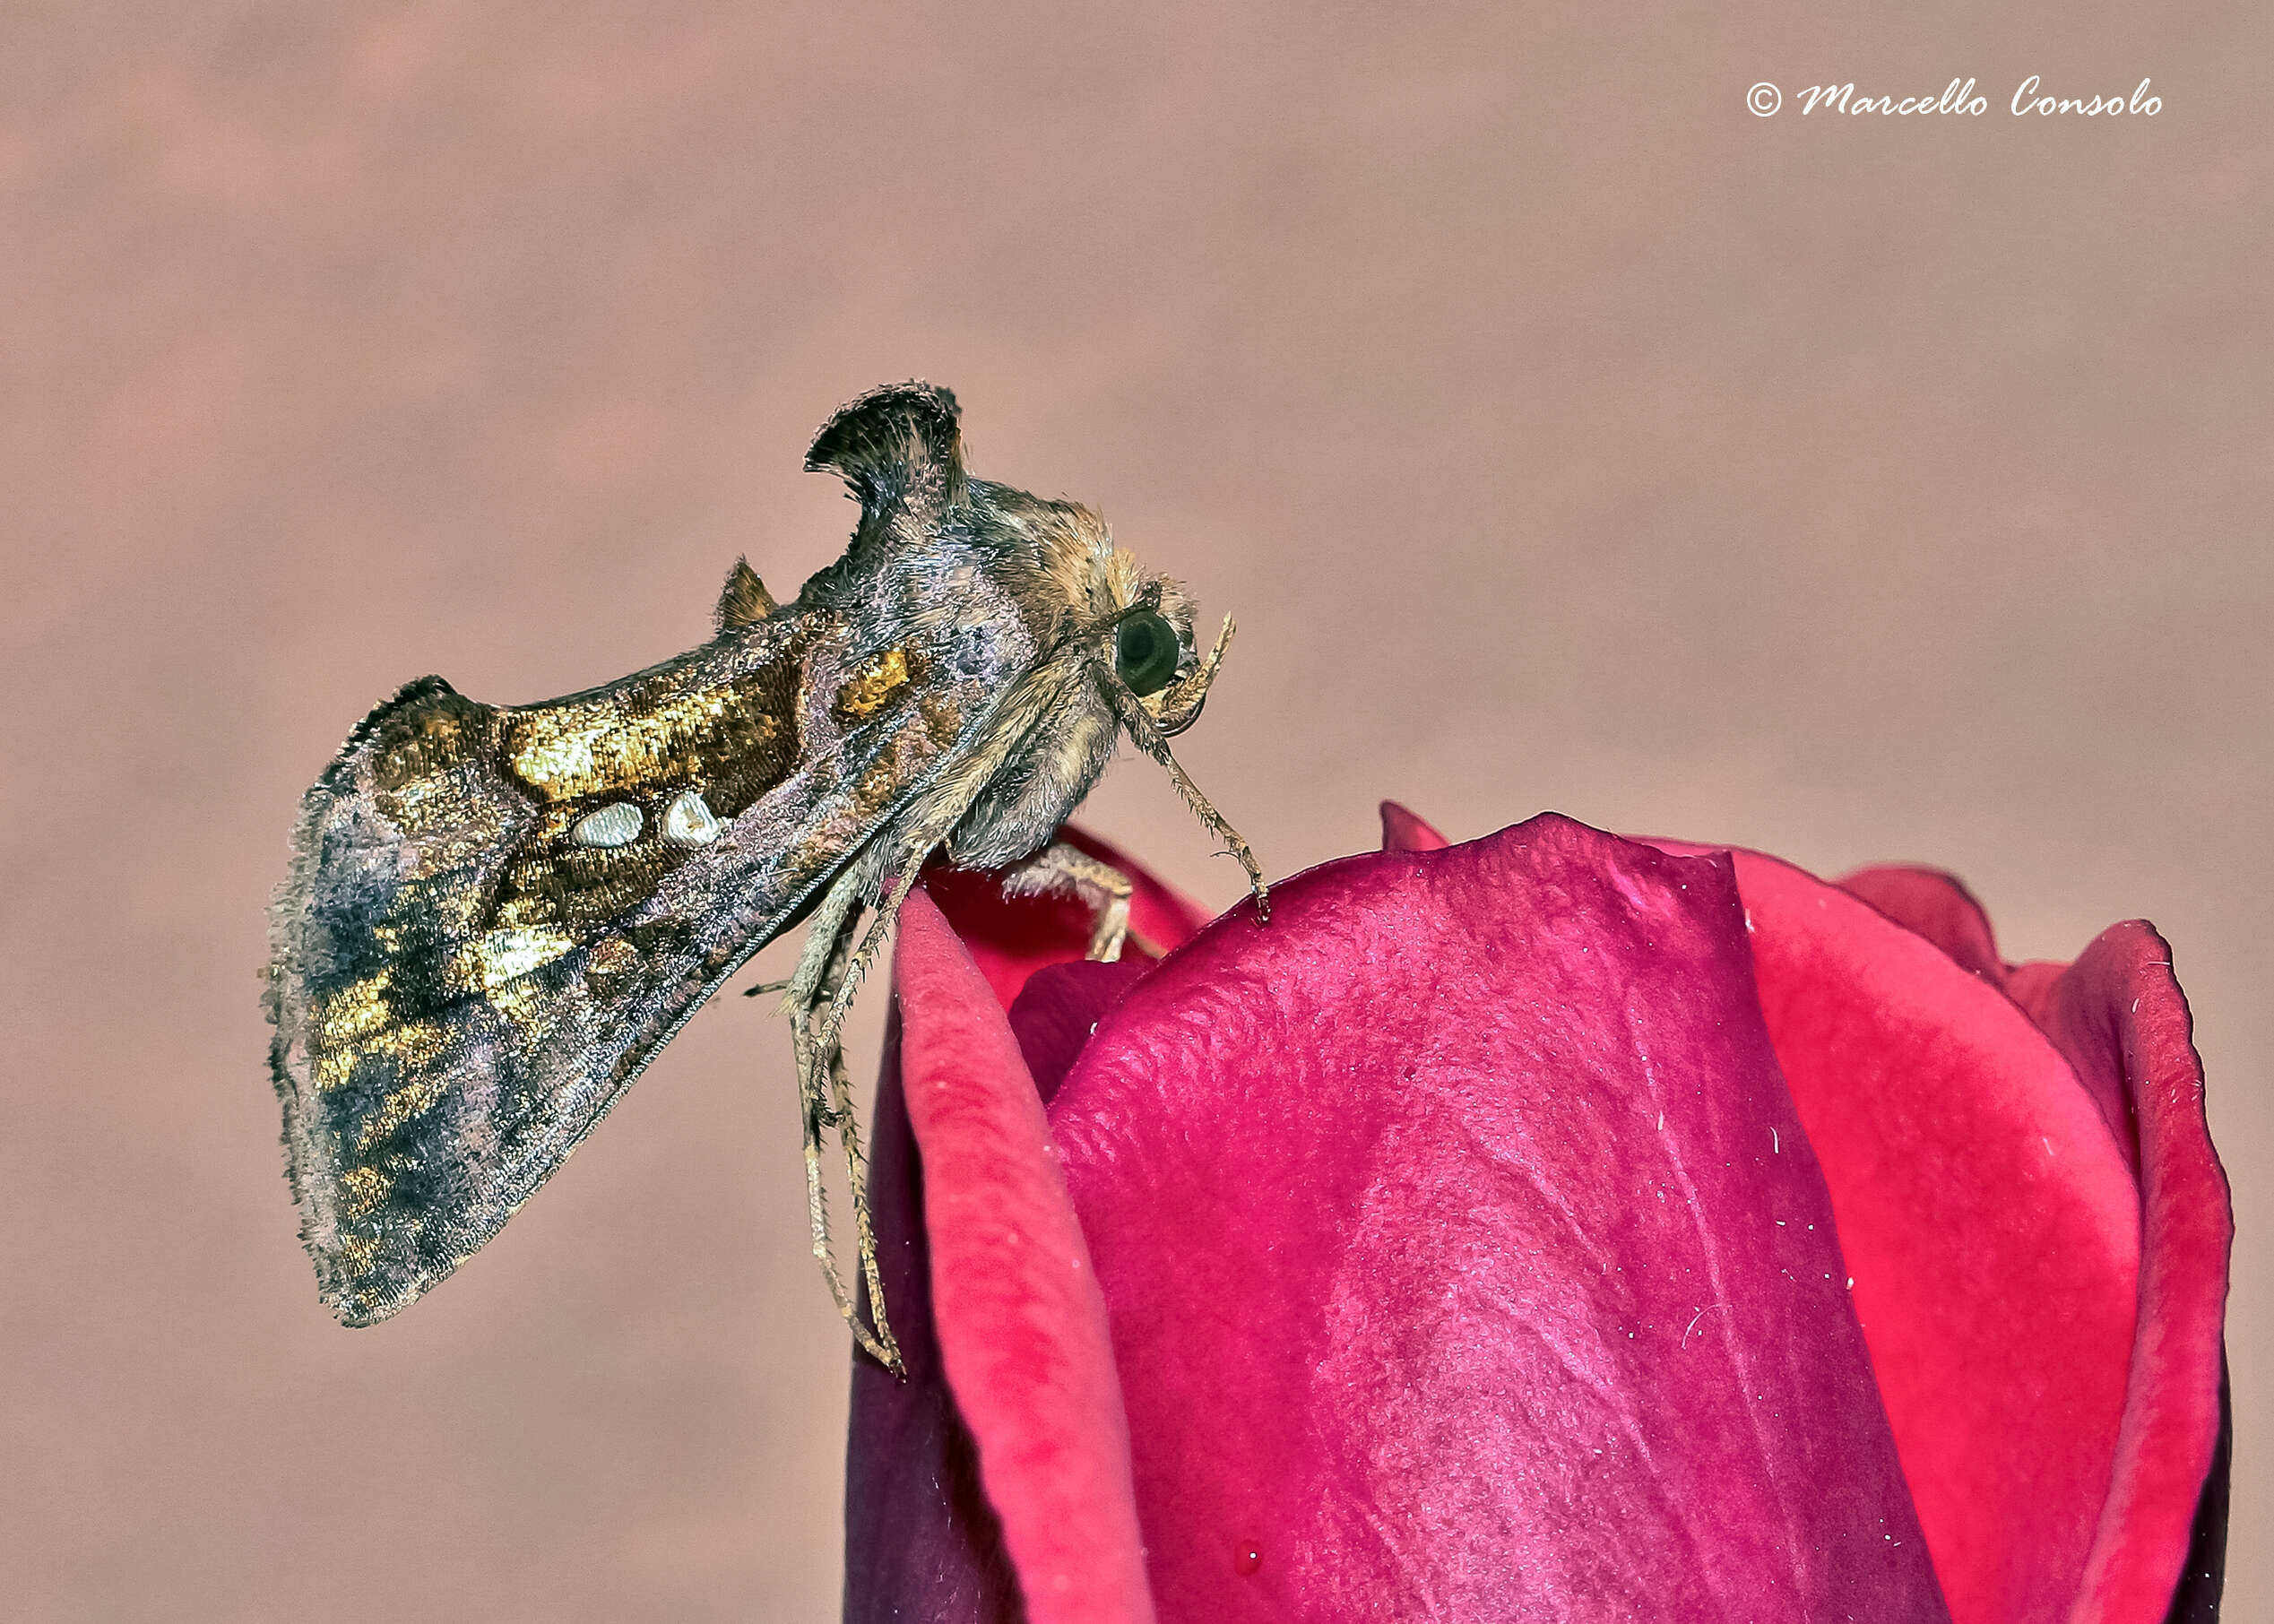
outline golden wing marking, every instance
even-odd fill
[[[799,768],[801,675],[814,630],[802,625],[738,635],[616,685],[545,705],[502,710],[468,701],[437,678],[413,685],[367,719],[308,799],[279,916],[276,1069],[307,1239],[327,1300],[352,1324],[384,1317],[455,1265],[564,1157],[659,1039],[656,1011],[705,973],[698,920],[663,916],[635,922],[669,875],[704,851],[661,839],[666,807],[691,790],[722,823],[744,812]],[[642,808],[641,834],[618,848],[579,845],[570,834],[586,813],[624,800]]]

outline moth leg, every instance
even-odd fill
[[[869,1351],[896,1375],[905,1375],[904,1364],[888,1321],[868,1196],[867,1163],[852,1094],[852,1084],[841,1045],[830,1045],[829,1064],[840,1146],[846,1167],[853,1215],[858,1258],[868,1293],[874,1338],[873,1343],[856,1322],[853,1327]]]
[[[867,1348],[896,1374],[904,1371],[887,1319],[863,1171],[865,1164],[840,1041],[843,1024],[863,973],[878,954],[917,878],[922,862],[917,857],[910,860],[880,904],[856,953],[837,963],[829,987],[816,986],[817,1002],[811,1012],[813,1053],[828,1075],[840,1143],[851,1182],[857,1254],[869,1300],[875,1340],[855,1321],[854,1331]],[[846,940],[849,946],[852,920],[848,918]]]
[[[844,966],[839,982],[829,992],[826,1009],[819,1015],[818,1032],[833,1043],[841,1031],[865,972],[874,960],[915,883],[923,860],[920,855],[908,862],[906,874],[894,881],[879,904],[857,952]]]
[[[826,894],[811,923],[797,972],[791,977],[783,1009],[791,1017],[798,1079],[812,1248],[836,1306],[863,1348],[897,1375],[905,1368],[887,1325],[875,1263],[860,1147],[849,1084],[834,1028],[825,1032],[822,1026],[845,977],[860,912],[860,885],[849,875]],[[822,1162],[826,1134],[835,1128],[846,1159],[875,1334],[863,1323],[838,1268],[831,1243]]]
[[[1165,769],[1180,796],[1204,825],[1225,842],[1227,851],[1240,863],[1247,876],[1259,922],[1269,921],[1269,889],[1249,847],[1237,831],[1205,797],[1175,760],[1161,728],[1128,691],[1113,680],[1109,668],[1102,687],[1133,739]]]
[[[1135,886],[1128,874],[1066,842],[1054,842],[1005,878],[1002,888],[1006,896],[1063,894],[1074,896],[1092,911],[1092,929],[1087,957],[1094,961],[1112,962],[1119,959],[1126,941],[1150,956],[1161,957],[1162,949],[1130,927],[1130,906]]]
[[[797,969],[788,981],[781,985],[787,990],[782,1013],[793,1016],[810,1012],[818,1004],[823,985],[831,979],[832,960],[839,956],[844,942],[851,937],[860,905],[860,888],[854,876],[846,875],[830,886],[810,920]]]
[[[837,1269],[830,1241],[826,1189],[822,1180],[822,1154],[829,1112],[824,1093],[818,1086],[811,1024],[813,1012],[828,975],[829,963],[851,932],[857,892],[842,885],[827,894],[809,928],[797,972],[791,978],[783,1009],[790,1016],[799,1094],[812,1249],[838,1309],[850,1324],[855,1321],[854,1309]]]

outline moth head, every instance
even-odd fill
[[[1144,580],[1130,594],[1127,605],[1112,617],[1102,666],[1125,696],[1152,720],[1163,738],[1175,737],[1197,721],[1233,629],[1228,618],[1211,652],[1204,659],[1196,644],[1193,607],[1180,585],[1164,577]]]
[[[1228,617],[1206,659],[1197,653],[1191,605],[1175,583],[1154,576],[1137,584],[1124,606],[1102,626],[1105,649],[1091,657],[1104,697],[1135,742],[1160,763],[1193,811],[1221,837],[1248,873],[1259,920],[1268,919],[1268,889],[1246,842],[1191,782],[1169,749],[1168,740],[1197,721],[1235,627]]]

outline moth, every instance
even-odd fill
[[[1093,956],[1114,956],[1127,929],[1129,881],[1053,837],[1127,734],[1166,769],[1181,795],[1245,868],[1262,920],[1268,890],[1248,845],[1181,772],[1167,742],[1198,719],[1234,628],[1230,619],[1203,658],[1186,592],[1121,551],[1090,509],[967,476],[954,395],[914,381],[875,390],[837,410],[810,444],[806,468],[841,475],[860,510],[848,550],[781,605],[743,560],[730,573],[707,644],[608,685],[530,706],[479,704],[436,676],[412,682],[367,716],[303,800],[272,917],[266,998],[290,1174],[323,1300],[350,1326],[384,1320],[453,1272],[551,1175],[698,1006],[763,946],[802,922],[806,943],[783,998],[795,1056],[813,1245],[835,1301],[869,1353],[899,1369],[869,1233],[860,1143],[839,1036],[860,981],[927,860],[1010,872],[1006,889],[1076,894],[1096,911]],[[849,1173],[868,1323],[843,1283],[830,1240],[822,1164],[833,1134]]]

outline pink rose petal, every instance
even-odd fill
[[[1885,1450],[1821,1447],[1858,1416],[1785,1253],[1751,1257],[1713,1223],[1690,1226],[1745,1301],[1808,1329],[1718,1342],[1725,1369],[1807,1361],[1742,1411],[1784,1427],[1735,1470],[1679,1476],[1731,1445],[1710,1404],[1673,1390],[1721,1311],[1697,1310],[1667,1370],[1627,1366],[1604,1307],[1638,1321],[1626,1356],[1655,1347],[1647,1309],[1682,1254],[1616,1187],[1692,1183],[1699,1214],[1794,1198],[1791,1169],[1809,1169],[1825,1247],[1837,1213],[1870,1343],[1954,1616],[2149,1623],[2212,1617],[2226,1502],[2218,1340],[2231,1227],[2170,955],[2144,926],[2113,930],[2076,965],[2002,965],[1982,910],[1950,876],[1898,868],[1849,877],[1869,907],[1773,860],[1734,853],[1761,992],[1798,1102],[1751,1101],[1778,1136],[1768,1170],[1725,1154],[1749,1074],[1742,1018],[1681,1041],[1669,1029],[1721,1006],[1710,912],[1611,838],[1550,818],[1448,854],[1426,822],[1386,803],[1385,842],[1419,856],[1341,863],[1284,887],[1272,929],[1226,920],[1162,968],[1078,964],[1087,916],[1064,903],[1042,929],[985,882],[942,892],[1012,1014],[1007,1030],[945,1048],[981,1099],[1073,1078],[1054,1113],[1105,1286],[1135,1438],[1135,1490],[1164,1618],[1407,1616],[1525,1595],[1524,1616],[1696,1616],[1705,1589],[1758,1579],[1777,1617],[1776,1564],[1805,1593],[1845,1525],[1814,1505],[1800,1558],[1762,1513],[1789,1507],[1791,1480],[1887,1488]],[[891,1283],[912,1381],[859,1372],[848,1504],[849,1619],[1016,1619],[1006,1549],[910,1287]],[[1059,1447],[995,1448],[985,1481],[1023,1511],[1119,1493],[1090,1402],[1060,1406]],[[1007,1334],[1001,1293],[942,1299],[947,1339],[1014,1346],[1024,1334],[1069,1351],[1060,1396],[1113,1381],[1079,1304],[1033,1296]],[[1601,1118],[1660,1098],[1673,1053],[1737,1072],[1652,1164]],[[928,1127],[981,1205],[1016,1211],[1033,1179],[968,1147],[1033,1142],[967,1131],[952,1112]],[[1603,1414],[1610,1459],[1509,1447],[1552,1378],[1579,1391],[1557,1421]],[[889,1065],[876,1153],[881,1234],[921,1193]],[[1856,1618],[1935,1617],[1932,1577],[1906,1568],[1890,1585],[1850,1560]],[[967,1355],[956,1387],[1007,1438],[1052,1405],[1005,1399],[1019,1373]],[[1509,1254],[1569,1252],[1575,1234],[1597,1238],[1595,1278],[1498,1277]],[[923,1279],[925,1235],[904,1222],[885,1264]],[[1510,996],[1566,1044],[1548,1067]],[[1166,892],[1164,946],[1196,917]],[[1666,958],[1691,961],[1679,1001],[1663,991]],[[2149,1255],[2126,1275],[2123,1214]],[[1829,1205],[1798,1122],[1820,1136]],[[1483,850],[1455,885],[1433,867]],[[1606,1019],[1605,966],[1629,1023]],[[1882,1531],[1883,1557],[1921,1542]]]
[[[1424,851],[1442,849],[1451,843],[1430,824],[1397,802],[1384,799],[1379,808],[1383,831],[1382,849],[1386,851]]]
[[[1992,926],[1979,903],[1955,877],[1942,871],[1910,866],[1882,866],[1856,870],[1837,881],[1839,888],[1859,897],[1899,923],[1933,943],[1963,969],[2002,985],[2006,969],[1997,950]]]
[[[1347,860],[1276,888],[1271,925],[1228,916],[1135,986],[1107,1015],[1052,1109],[1052,1127],[1111,1309],[1154,1591],[1166,1619],[1526,1618],[1940,1619],[1944,1616],[1849,1303],[1828,1199],[1760,1023],[1728,860],[1679,860],[1551,816],[1457,849]]]
[[[1749,914],[1763,1010],[1807,1132],[1825,1169],[1860,1315],[1908,1478],[1956,1624],[2033,1624],[2067,1617],[2108,1487],[2134,1326],[2139,1265],[2137,1201],[2122,1158],[2066,1060],[2000,989],[1864,903],[1775,859],[1738,851],[1735,868]]]
[[[2224,1546],[2226,1421],[2221,1341],[2232,1224],[2226,1186],[2207,1130],[2201,1062],[2192,1045],[2190,1016],[2165,942],[2145,923],[2121,924],[2104,933],[2075,964],[2002,965],[1986,917],[1954,879],[1928,870],[1881,868],[1849,876],[1840,883],[2008,992],[2065,1056],[2137,1181],[2144,1267],[2139,1284],[2140,1307],[2110,1487],[2096,1517],[2091,1549],[2069,1620],[2149,1624],[2165,1618],[2214,1617]]]
[[[1128,1434],[1102,1303],[1085,1241],[1051,1149],[1041,1101],[988,982],[936,906],[920,888],[903,909],[894,964],[902,1018],[900,1057],[908,1120],[922,1155],[921,1185],[937,1361],[976,1447],[979,1473],[1033,1624],[1143,1624],[1153,1618],[1130,1487]],[[1001,1618],[1001,1596],[987,1594],[985,1540],[935,1540],[930,1562],[956,1586],[948,1596],[903,1561],[881,1581],[873,1569],[895,1534],[849,1496],[848,1574],[860,1573],[862,1618]],[[878,1438],[862,1435],[858,1390],[855,1445],[867,1492],[953,1508],[952,1487],[931,1497],[873,1455]],[[936,1438],[919,1438],[932,1447],[917,1469],[940,1457]],[[923,1413],[921,1390],[906,1404]]]
[[[933,1325],[921,1175],[900,1080],[901,1024],[896,1013],[888,1018],[880,1084],[872,1120],[869,1173],[881,1274],[892,1324],[908,1370],[904,1382],[863,1354],[854,1355],[847,1457],[844,1624],[972,1624],[1017,1617],[1018,1581],[1003,1548],[1001,1526],[980,1481],[977,1449],[947,1384]]]
[[[1009,1025],[1043,1102],[1050,1103],[1105,1014],[1153,967],[1151,961],[1127,958],[1113,963],[1078,962],[1046,966],[1032,974],[1008,1012]]]
[[[2099,1514],[2074,1624],[2152,1624],[2162,1617],[2183,1572],[2198,1505],[2222,1431],[2223,1317],[2233,1229],[2227,1186],[2207,1130],[2201,1062],[2192,1047],[2191,1015],[2172,972],[2170,948],[2150,927],[2136,921],[2105,930],[2048,990],[2038,1018],[2097,1098],[2120,1097],[2140,1170],[2138,1212],[2143,1231],[2138,1338],[2133,1347],[2112,1486]]]

